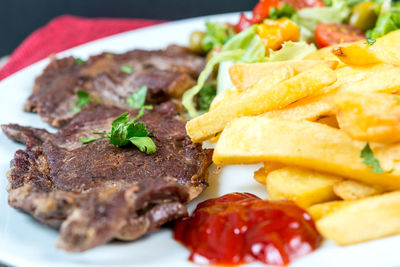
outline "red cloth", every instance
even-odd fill
[[[89,19],[68,15],[63,15],[52,20],[45,26],[35,31],[25,39],[22,43],[12,54],[6,65],[0,69],[0,80],[23,68],[32,64],[50,55],[96,39],[122,32],[162,23],[163,21],[136,19],[124,19],[102,18]]]

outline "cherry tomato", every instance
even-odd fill
[[[324,1],[322,0],[280,0],[280,4],[282,4],[286,3],[292,6],[297,9],[307,8],[312,7],[324,7],[325,5]]]
[[[259,2],[258,2],[254,8],[253,11],[252,23],[258,23],[263,22],[261,21],[269,16],[269,12],[271,7],[277,7],[279,3],[279,1],[277,0],[263,0]]]
[[[359,29],[354,26],[336,23],[330,23],[326,24],[319,24],[315,30],[315,34],[316,42],[319,47],[324,47],[342,43],[350,42],[354,42],[360,40],[365,39],[365,34]]]
[[[242,13],[240,16],[239,22],[235,25],[233,27],[235,31],[236,32],[238,33],[246,29],[252,25],[253,24],[251,19],[248,19],[245,14]]]

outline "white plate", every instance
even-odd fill
[[[70,266],[146,266],[150,267],[161,266],[197,266],[187,261],[188,251],[172,239],[171,231],[165,229],[148,235],[134,242],[113,242],[80,254],[71,254],[55,249],[54,245],[57,237],[57,232],[42,225],[30,217],[11,208],[7,205],[6,180],[6,173],[9,168],[9,163],[15,151],[25,147],[14,143],[7,139],[4,134],[0,134],[0,261],[6,263],[17,266],[55,266],[59,267]],[[135,48],[162,48],[171,43],[187,44],[189,33],[196,29],[204,29],[204,20],[235,22],[238,18],[238,13],[221,15],[184,20],[124,33],[89,43],[69,50],[59,54],[59,56],[71,55],[86,58],[90,55],[104,51],[121,52]],[[322,247],[312,254],[294,261],[291,266],[400,266],[400,260],[400,235],[375,241],[346,247],[339,247],[331,242],[325,241]],[[43,60],[7,78],[0,83],[0,124],[15,123],[54,130],[40,120],[39,116],[35,114],[23,113],[22,108],[23,104],[30,93],[35,77],[39,75],[49,60]],[[266,197],[266,189],[252,178],[253,172],[258,166],[229,166],[224,168],[220,174],[211,175],[210,186],[195,203],[191,204],[189,208],[193,209],[198,201],[232,192],[250,192],[262,197]],[[262,266],[258,262],[250,266]]]

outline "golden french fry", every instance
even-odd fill
[[[262,184],[266,185],[266,180],[267,176],[270,172],[284,167],[285,165],[280,163],[272,162],[265,162],[263,167],[254,172],[254,176],[255,180]]]
[[[392,65],[388,65],[384,64],[386,65],[382,65],[380,70],[367,71],[365,77],[357,81],[348,83],[342,86],[338,91],[343,92],[376,92],[389,93],[398,92],[400,89],[400,67]]]
[[[262,115],[268,118],[279,118],[297,120],[308,120],[312,121],[324,115],[334,115],[334,104],[333,102],[334,94],[325,94],[321,95],[313,96],[306,97],[287,106],[281,109],[274,110],[267,112]]]
[[[240,91],[235,87],[233,87],[233,88],[225,90],[217,95],[212,102],[210,106],[209,110],[215,110],[221,103],[233,101],[231,100],[235,98],[242,93],[242,91]]]
[[[261,167],[261,168],[255,171],[254,174],[254,179],[258,182],[262,184],[266,184],[266,177],[267,177],[264,167]]]
[[[350,92],[338,94],[335,98],[335,101],[337,109],[337,116],[340,127],[342,129],[353,138],[358,140],[388,143],[392,143],[400,141],[400,97],[396,95],[377,93],[369,93]]]
[[[293,68],[296,73],[300,73],[308,70],[318,65],[324,64],[334,70],[338,64],[337,60],[326,61],[316,60],[292,60],[290,61],[274,62],[262,63],[240,64],[232,65],[229,69],[229,73],[232,81],[235,86],[240,91],[244,90],[252,86],[262,79],[271,75],[271,73],[280,69],[288,67]]]
[[[267,177],[267,191],[270,198],[274,200],[285,199],[292,200],[302,208],[306,208],[314,204],[334,200],[338,198],[333,191],[333,185],[341,180],[339,177],[321,173],[296,167],[286,167],[270,172]]]
[[[246,117],[233,120],[223,131],[214,151],[213,160],[215,164],[250,164],[260,162],[271,161],[313,169],[364,182],[368,184],[374,184],[384,186],[386,190],[400,188],[400,144],[388,146],[380,144],[371,144],[372,149],[381,166],[386,171],[380,174],[372,172],[372,168],[364,164],[360,154],[366,143],[354,140],[341,130],[329,127],[325,125],[313,122],[288,120],[279,118],[273,119],[259,116],[255,117]]]
[[[315,221],[316,221],[336,210],[343,206],[347,205],[352,202],[350,201],[345,201],[342,200],[338,201],[333,201],[312,205],[311,207],[307,208],[307,211]]]
[[[358,181],[348,180],[344,180],[337,183],[333,186],[333,190],[336,195],[344,200],[354,200],[364,198],[375,195],[385,192],[385,190],[379,187],[366,184]]]
[[[316,225],[318,230],[324,237],[332,240],[341,245],[347,245],[375,239],[400,233],[400,191],[380,195],[366,198],[354,201],[350,201],[347,205],[342,205],[317,221]]]
[[[368,44],[364,43],[359,44],[348,44],[336,47],[332,49],[332,53],[339,59],[344,63],[350,65],[367,65],[374,64],[383,63],[373,52],[368,49],[369,48]]]
[[[324,65],[319,65],[308,71],[299,74],[289,79],[293,74],[289,67],[286,72],[279,71],[275,74],[275,83],[270,78],[267,80],[263,79],[250,89],[245,91],[230,101],[221,103],[215,109],[208,112],[187,122],[186,129],[193,142],[200,142],[209,138],[222,130],[228,122],[235,118],[252,115],[256,115],[264,113],[271,110],[281,108],[306,96],[318,93],[324,87],[334,83],[336,80],[336,75],[330,68]]]
[[[343,62],[349,65],[366,65],[380,63],[386,63],[398,65],[400,64],[400,30],[396,30],[382,37],[377,39],[373,45],[369,45],[366,43],[360,42],[352,44],[342,45],[332,49],[332,53],[336,56]]]

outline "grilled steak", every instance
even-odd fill
[[[203,68],[205,63],[204,59],[191,53],[185,48],[173,45],[163,50],[148,51],[144,50],[135,50],[122,54],[103,53],[99,55],[90,57],[85,63],[79,63],[72,57],[60,59],[53,59],[41,75],[36,79],[32,94],[27,101],[24,107],[25,111],[38,112],[42,119],[56,127],[60,127],[66,124],[73,116],[73,105],[77,98],[77,91],[82,90],[88,92],[92,98],[99,99],[103,104],[117,106],[123,108],[129,108],[125,99],[143,85],[148,87],[147,103],[154,104],[164,102],[172,98],[178,98],[182,96],[183,92],[195,84],[195,80]],[[131,73],[120,71],[123,66],[131,67]]]
[[[185,123],[177,114],[175,105],[170,102],[166,102],[145,113],[141,119],[154,135],[153,140],[157,147],[156,153],[150,155],[140,152],[135,146],[115,147],[106,138],[86,144],[80,143],[79,138],[93,136],[92,132],[109,131],[112,121],[127,110],[116,107],[93,104],[86,107],[72,119],[70,123],[53,135],[45,130],[11,124],[2,126],[3,132],[10,138],[18,142],[26,144],[26,150],[18,150],[11,162],[11,169],[8,174],[9,184],[8,188],[10,205],[30,214],[41,222],[60,230],[58,246],[69,251],[83,251],[105,243],[115,238],[125,240],[133,240],[148,232],[159,228],[165,222],[184,216],[186,212],[185,204],[202,192],[207,185],[206,178],[207,168],[211,162],[211,151],[202,150],[200,145],[192,143],[185,132]],[[131,117],[138,112],[130,110]]]

